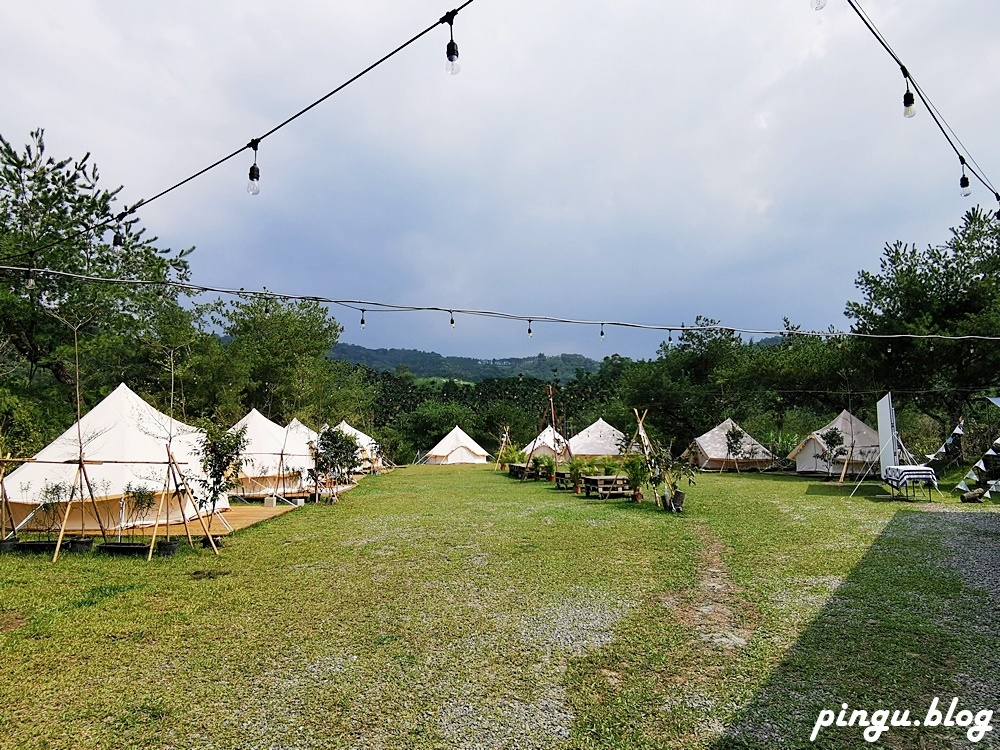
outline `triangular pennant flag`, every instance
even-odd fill
[[[1000,438],[998,438],[992,443],[995,445],[1000,445]]]
[[[965,476],[967,477],[964,478],[973,480],[973,482],[978,482],[978,477],[975,472],[974,470],[970,470],[970,472]]]
[[[936,460],[935,459],[938,454],[925,454],[926,458],[930,461]]]
[[[990,485],[990,489],[995,491],[1000,488],[1000,480],[993,480],[988,484]]]
[[[969,491],[969,487],[964,480],[958,484],[956,487],[957,490],[961,490],[967,492]]]
[[[990,499],[991,497],[991,493],[990,491],[986,491],[984,494],[984,496],[986,499]]]
[[[985,465],[982,459],[975,464],[975,468],[985,471],[986,469]]]
[[[955,435],[963,435],[965,434],[963,428],[962,430],[961,424],[954,429],[954,430],[952,434]]]
[[[988,455],[993,456],[997,455],[996,451],[994,451],[991,447],[986,453],[985,455]]]

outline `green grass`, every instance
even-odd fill
[[[517,483],[487,468],[413,467],[367,479],[336,506],[312,505],[237,534],[219,556],[182,546],[177,558],[145,560],[66,555],[55,565],[40,556],[0,555],[0,748],[170,748],[482,747],[666,748],[805,747],[818,712],[825,708],[908,708],[922,715],[933,696],[963,696],[975,679],[991,680],[987,654],[997,653],[995,602],[967,584],[949,564],[945,540],[959,511],[992,513],[992,507],[961,509],[949,498],[948,513],[929,513],[924,506],[880,501],[869,488],[849,499],[850,489],[793,478],[756,475],[699,477],[680,516],[620,501],[586,500],[543,483]],[[883,734],[882,747],[936,747],[964,736],[912,728]],[[866,747],[858,728],[828,729],[817,748]]]

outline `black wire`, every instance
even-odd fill
[[[856,0],[847,0],[848,4],[854,11],[879,43],[892,58],[902,71],[905,78],[912,84],[918,96],[949,145],[969,172],[1000,201],[1000,195],[989,180],[985,177],[985,173],[980,174],[981,168],[956,134],[953,140],[948,131],[954,134],[954,131],[928,97],[881,32],[863,9],[857,4]],[[955,141],[958,141],[965,153],[956,146]],[[968,162],[976,166],[976,170],[969,166]]]
[[[452,315],[464,315],[523,322],[533,323],[537,322],[597,327],[606,326],[627,329],[666,332],[714,332],[768,336],[799,336],[815,338],[858,338],[872,340],[1000,341],[1000,336],[923,334],[879,334],[850,331],[808,331],[780,329],[768,330],[752,329],[721,325],[648,324],[625,321],[588,320],[542,315],[434,306],[407,305],[370,300],[353,300],[329,298],[317,295],[304,295],[274,292],[266,289],[255,290],[215,287],[172,280],[157,280],[110,278],[39,268],[29,268],[0,265],[0,271],[22,274],[30,272],[37,276],[64,278],[90,283],[141,287],[172,288],[191,293],[213,293],[222,295],[269,300],[304,301],[337,306],[366,313],[415,312],[448,312]]]
[[[130,208],[126,206],[124,211],[103,221],[28,252],[7,257],[4,262],[32,253],[45,251],[65,241],[71,240],[89,232],[104,228],[143,207],[161,198],[225,163],[250,148],[256,149],[255,145],[272,135],[359,79],[442,24],[454,19],[455,15],[476,0],[466,0],[465,2],[425,29],[348,80],[297,112],[246,145],[147,199],[140,200]]]

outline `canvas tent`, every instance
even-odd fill
[[[726,437],[733,427],[740,428],[731,418],[694,440],[692,444],[684,454],[692,464],[704,470],[712,471],[760,469],[769,468],[773,462],[772,454],[757,441],[744,431],[737,456],[731,454]]]
[[[312,458],[308,446],[309,433],[315,434],[296,420],[286,429],[264,416],[257,409],[253,409],[230,429],[232,433],[244,427],[247,441],[243,452],[240,485],[231,494],[249,498],[256,498],[300,492],[304,489],[304,472],[312,466]]]
[[[839,475],[847,461],[847,474],[863,474],[869,464],[879,458],[879,434],[845,409],[830,423],[813,432],[788,455],[788,459],[796,461],[796,471],[800,473],[835,473]],[[832,429],[837,429],[843,437],[843,449],[832,465],[821,457],[828,447],[822,436]]]
[[[574,436],[569,441],[569,450],[575,458],[610,456],[620,455],[626,438],[624,434],[606,422],[601,418],[591,425]]]
[[[283,454],[286,471],[299,473],[301,484],[307,483],[309,478],[309,471],[315,467],[314,449],[319,437],[317,432],[309,428],[294,417],[285,429],[285,439],[283,447]]]
[[[569,459],[568,446],[568,441],[550,425],[549,425],[533,440],[522,449],[524,453],[533,457],[542,456],[550,456],[561,461]]]
[[[354,438],[358,444],[361,457],[361,468],[366,471],[384,468],[384,464],[380,447],[377,442],[370,436],[348,424],[345,419],[334,428]]]
[[[168,521],[180,522],[182,512],[189,521],[198,515],[194,504],[202,490],[199,480],[205,477],[200,463],[200,444],[203,432],[159,412],[126,386],[122,384],[37,455],[4,478],[4,484],[15,522],[28,530],[49,527],[54,520],[60,524],[66,512],[62,505],[70,499],[71,488],[76,485],[67,530],[99,531],[98,513],[105,530],[150,526]],[[185,492],[178,496],[172,492],[176,485],[171,482],[162,510],[157,517],[168,474],[168,446],[176,466],[194,497]],[[148,511],[135,511],[129,491],[141,488],[155,492],[155,501]],[[84,503],[75,502],[80,498],[78,473],[81,453],[96,505],[90,503],[90,492],[84,483]],[[228,503],[224,498],[216,506],[217,513],[229,508]]]
[[[429,464],[456,464],[487,463],[488,453],[461,429],[457,426],[426,454],[425,462]]]

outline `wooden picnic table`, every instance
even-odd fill
[[[567,470],[555,471],[555,481],[557,489],[573,489],[573,483],[570,477],[570,472]]]
[[[615,475],[583,476],[583,485],[587,498],[594,492],[602,499],[606,499],[612,496],[619,496],[630,495],[632,490],[628,481],[627,477]]]
[[[509,477],[517,479],[529,479],[536,478],[536,473],[528,468],[526,464],[511,463],[508,467],[508,473]]]

